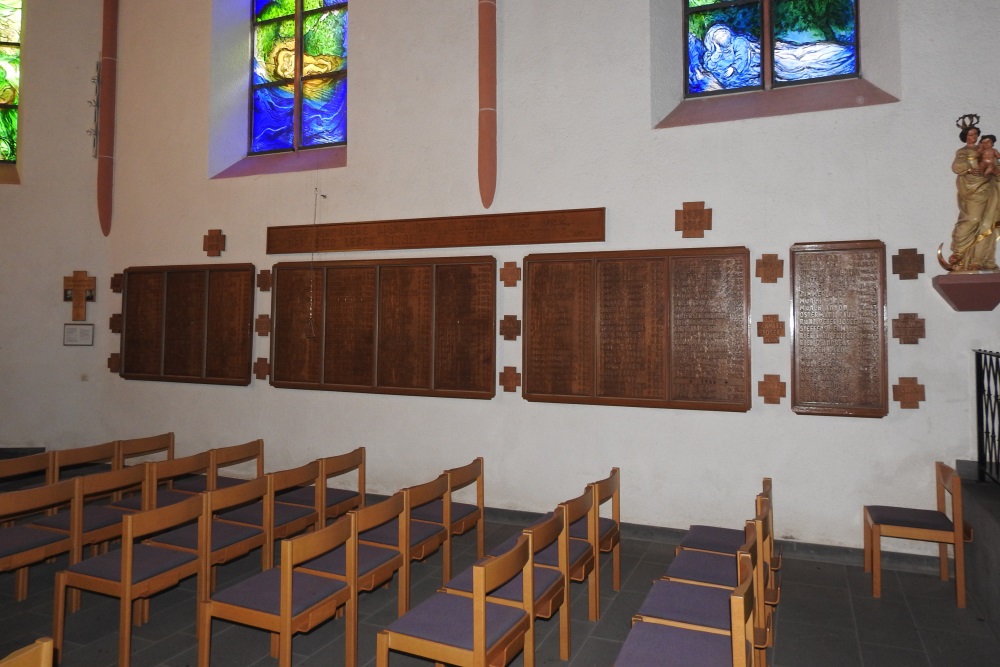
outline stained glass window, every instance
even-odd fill
[[[686,93],[688,97],[714,93],[751,90],[858,76],[857,0],[684,0],[687,26]]]
[[[346,144],[347,95],[348,3],[343,0],[254,0],[254,14],[251,27],[252,45],[249,154],[257,154]]]
[[[20,81],[20,64],[21,50],[20,45],[22,0],[0,0],[0,162],[11,163],[16,162],[17,146],[18,112]]]

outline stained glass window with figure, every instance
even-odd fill
[[[790,85],[859,76],[857,0],[684,0],[687,30],[686,65],[686,96],[690,97],[716,93],[767,89]]]
[[[343,0],[254,0],[254,15],[252,21],[252,54],[250,95],[249,154],[290,151],[346,144],[347,99],[348,3]]]
[[[22,0],[0,0],[0,162],[11,163],[16,162],[17,150],[18,112],[20,82],[21,36],[21,18]]]

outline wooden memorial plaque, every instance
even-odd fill
[[[123,302],[120,376],[131,379],[246,385],[250,383],[251,371],[254,266],[249,264],[190,266],[134,267],[123,272]]]
[[[490,399],[495,395],[496,261],[491,256],[407,260],[281,263],[273,266],[271,385],[288,388]]]
[[[269,227],[267,231],[267,254],[273,254],[381,250],[590,242],[602,242],[605,238],[605,208],[584,209],[393,220],[379,221]]]
[[[663,250],[535,255],[524,258],[524,396],[526,400],[670,408],[741,411],[750,409],[749,251],[745,248],[710,248],[693,250]]]
[[[881,240],[796,244],[791,249],[792,334],[792,407],[796,413],[858,417],[884,417],[888,411],[886,279],[886,250]]]

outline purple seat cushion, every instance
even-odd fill
[[[639,609],[638,614],[645,616],[715,628],[727,631],[731,629],[730,599],[732,592],[727,589],[673,581],[655,581]]]
[[[631,628],[614,663],[618,667],[680,667],[732,665],[732,639],[728,636],[637,621]]]
[[[318,557],[302,563],[300,567],[328,573],[338,576],[346,576],[346,546],[342,545]],[[400,552],[391,549],[365,544],[358,544],[358,576],[364,575],[374,570],[390,560]]]
[[[222,514],[220,518],[234,522],[257,526],[263,526],[263,502],[256,502]],[[281,526],[306,516],[313,512],[312,508],[289,504],[275,503],[274,508],[274,523],[275,527]]]
[[[551,567],[558,567],[558,540],[534,554],[534,563]],[[590,550],[590,543],[584,540],[569,539],[569,563],[570,567],[581,560]],[[506,552],[513,548],[520,536],[516,534],[489,551],[488,555],[496,556]]]
[[[933,510],[916,509],[890,506],[868,506],[867,509],[870,517],[877,524],[901,526],[911,528],[949,532],[954,529],[953,523],[946,514]]]
[[[389,631],[469,650],[473,649],[473,598],[445,593],[435,593],[388,626]],[[504,605],[486,603],[486,647],[492,646],[527,615],[523,610]]]
[[[438,499],[412,509],[411,514],[412,518],[422,521],[438,523],[443,523],[443,501]],[[478,506],[473,504],[451,502],[451,518],[453,523],[473,514],[478,511]]]
[[[738,572],[735,556],[688,550],[682,550],[674,558],[667,570],[666,577],[673,579],[678,579],[701,582],[734,588],[738,585]]]
[[[588,531],[585,516],[570,525],[570,537],[585,540],[588,538]],[[616,527],[615,520],[605,517],[599,517],[598,534],[598,540],[602,539]]]
[[[536,600],[540,598],[551,588],[559,583],[562,579],[562,575],[558,570],[546,567],[535,566],[533,572],[534,595]],[[522,601],[523,586],[522,584],[523,578],[521,573],[488,594],[494,597],[518,602]],[[449,589],[471,593],[473,589],[473,568],[469,567],[450,580],[445,587]]]
[[[197,554],[139,543],[134,545],[133,551],[132,580],[133,584],[143,581],[195,560]],[[87,559],[69,567],[69,571],[117,582],[121,581],[122,552],[117,550],[93,558]]]
[[[275,615],[280,614],[280,569],[276,567],[255,575],[213,595],[214,601]],[[346,587],[346,583],[332,579],[293,571],[292,576],[292,615],[299,614]]]
[[[123,518],[128,512],[101,505],[86,505],[83,509],[83,532],[89,532],[122,522]],[[70,531],[70,514],[68,510],[63,510],[54,515],[43,517],[33,522],[38,525],[65,531]]]
[[[192,494],[173,490],[166,488],[157,488],[156,507],[162,507],[178,503],[191,498]],[[112,507],[119,507],[134,510],[141,510],[142,502],[141,494],[135,493],[125,496],[120,500],[112,504]]]
[[[213,552],[262,534],[262,529],[250,526],[219,521],[214,521],[212,525],[211,546]],[[148,540],[149,542],[174,546],[187,549],[198,549],[198,523],[191,523],[160,534]]]
[[[275,498],[276,502],[295,504],[297,505],[312,506],[315,501],[315,491],[314,486],[300,486],[277,493]],[[327,507],[333,506],[346,501],[360,498],[358,492],[354,491],[330,487],[327,487],[326,494],[326,503]]]
[[[744,530],[704,525],[692,525],[680,543],[681,548],[693,549],[720,553],[735,554],[744,543],[746,538]]]
[[[203,492],[207,490],[207,477],[204,475],[191,475],[174,479],[173,484],[174,488],[194,492]],[[245,479],[221,476],[218,476],[216,486],[218,489],[231,487],[249,481]]]
[[[399,528],[398,517],[360,534],[359,539],[364,541],[398,547],[398,534]],[[415,546],[433,537],[446,534],[443,526],[417,521],[410,521],[410,545]]]
[[[29,525],[15,525],[10,527],[0,528],[0,558],[27,551],[68,539],[68,535],[58,532],[51,531]]]

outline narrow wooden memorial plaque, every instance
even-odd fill
[[[496,261],[492,256],[383,261],[277,263],[273,268],[271,383],[276,387],[488,399],[495,395]]]
[[[792,407],[796,413],[858,417],[884,417],[888,411],[886,279],[886,249],[880,240],[798,244],[791,247],[792,336]]]
[[[745,248],[710,248],[693,250],[663,250],[535,255],[524,258],[524,396],[526,400],[669,408],[740,411],[750,409],[749,251]]]
[[[377,221],[269,227],[267,234],[267,254],[274,254],[384,250],[589,242],[603,242],[605,238],[605,208],[584,209]]]

